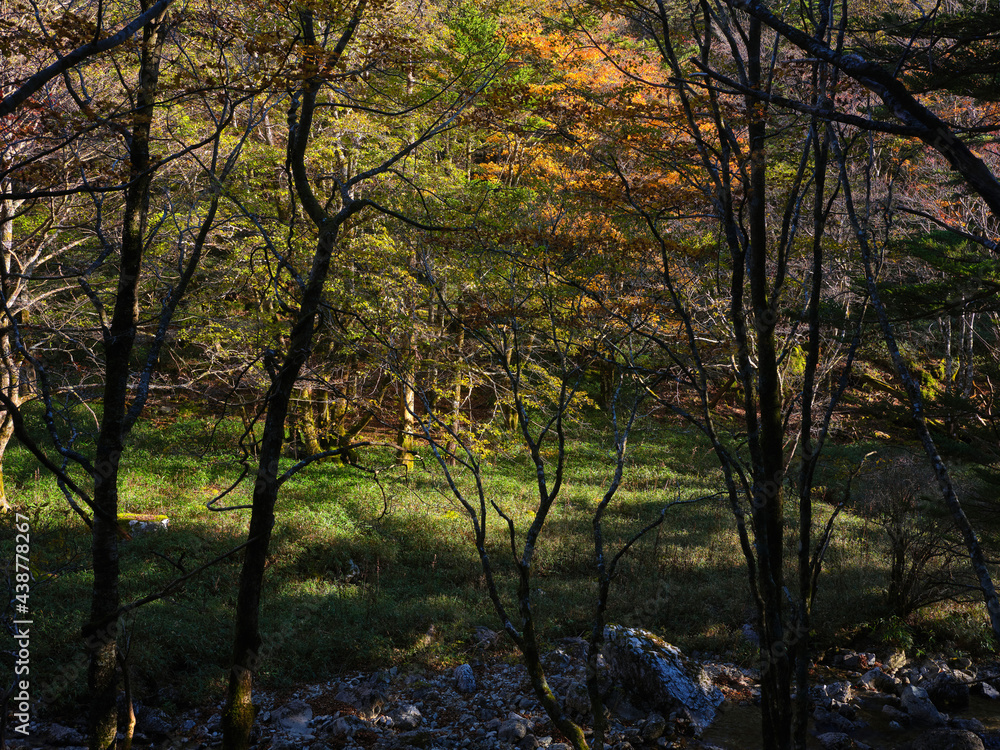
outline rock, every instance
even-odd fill
[[[972,689],[978,694],[986,698],[994,700],[1000,698],[1000,692],[990,683],[984,681],[974,685]]]
[[[906,711],[910,721],[916,725],[925,726],[940,726],[944,724],[945,720],[934,705],[929,699],[927,691],[922,688],[911,685],[907,685],[902,691],[900,696],[903,707]]]
[[[883,662],[883,667],[885,667],[887,672],[894,672],[905,666],[907,658],[904,650],[896,649],[889,653]]]
[[[909,722],[909,718],[907,713],[893,706],[887,704],[883,706],[882,713],[887,716],[893,721],[902,724]]]
[[[44,737],[46,742],[53,746],[62,746],[79,745],[85,743],[85,739],[76,729],[53,723],[48,726],[44,731],[37,733]]]
[[[534,735],[529,733],[517,743],[518,750],[534,750],[540,745]]]
[[[985,731],[985,727],[979,719],[973,718],[955,718],[950,723],[951,728],[961,730],[972,732],[978,735],[982,735]]]
[[[422,714],[415,705],[409,703],[396,706],[389,712],[388,716],[392,720],[393,726],[405,731],[416,729],[420,724],[422,720]]]
[[[849,750],[855,746],[848,734],[840,732],[827,732],[817,736],[817,740],[824,750]]]
[[[924,687],[930,700],[939,710],[948,711],[960,711],[968,707],[969,703],[970,687],[966,682],[962,681],[950,672],[944,671],[932,678]]]
[[[883,671],[880,667],[875,667],[864,674],[859,681],[862,686],[874,691],[896,694],[900,684],[899,680]]]
[[[829,701],[835,701],[841,703],[848,703],[853,696],[852,687],[849,681],[844,681],[823,685],[818,685],[819,693]]]
[[[875,665],[876,657],[874,653],[858,653],[852,652],[843,656],[842,660],[842,664],[844,668],[855,671],[864,671]]]
[[[136,729],[151,738],[157,740],[161,740],[167,738],[174,732],[174,728],[170,722],[166,714],[160,709],[147,709],[138,712]]]
[[[361,719],[356,716],[348,714],[340,717],[333,721],[327,728],[330,735],[336,737],[352,737],[358,730],[366,728],[367,724]]]
[[[984,744],[978,736],[969,731],[944,729],[932,731],[921,735],[913,741],[912,746],[913,750],[984,750]]]
[[[473,693],[477,689],[475,676],[471,666],[468,664],[463,664],[455,668],[453,675],[457,690],[462,693]]]
[[[613,681],[629,690],[637,703],[644,703],[661,712],[667,712],[675,708],[682,708],[689,718],[696,735],[702,733],[714,720],[717,708],[724,699],[721,691],[712,684],[700,666],[687,664],[679,649],[648,632],[641,629],[610,625],[605,630],[604,655],[608,663],[610,675]]]
[[[667,725],[664,717],[658,713],[652,713],[647,718],[642,728],[641,733],[642,738],[645,742],[650,743],[654,742],[665,734]]]
[[[831,733],[847,733],[853,731],[856,727],[852,721],[835,711],[829,711],[821,707],[817,707],[813,712],[813,716],[817,731]]]
[[[303,700],[293,700],[275,711],[273,715],[278,727],[283,731],[301,735],[309,734],[309,723],[313,715],[311,707]]]
[[[742,628],[742,635],[745,641],[751,645],[757,647],[760,645],[760,639],[758,634],[751,624],[745,623]]]
[[[488,650],[495,646],[500,640],[501,634],[484,626],[475,626],[472,637],[474,642],[475,648],[483,650]]]
[[[129,533],[132,539],[151,532],[167,531],[169,527],[169,520],[167,516],[154,514],[120,513],[118,516],[119,521],[124,521],[128,523]]]
[[[520,717],[508,719],[500,724],[497,734],[499,740],[513,744],[517,744],[528,735],[530,728],[528,721]]]

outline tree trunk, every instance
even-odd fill
[[[94,575],[90,620],[85,630],[90,658],[88,673],[88,688],[90,695],[89,750],[108,750],[114,747],[117,728],[117,628],[114,623],[119,605],[118,524],[118,475],[126,420],[130,363],[138,325],[138,291],[148,218],[152,172],[149,138],[158,89],[160,63],[166,29],[162,14],[143,28],[136,108],[130,140],[130,184],[126,191],[117,292],[111,322],[104,336],[105,364],[105,386],[102,400],[103,412],[95,453],[94,501],[95,511],[92,533],[92,551]],[[142,0],[143,11],[152,4],[148,0]]]

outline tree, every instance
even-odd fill
[[[56,279],[56,286],[46,289],[53,303],[90,308],[90,319],[100,341],[98,355],[88,346],[81,347],[87,359],[94,358],[100,383],[100,419],[91,457],[75,443],[81,432],[71,425],[68,441],[58,424],[53,377],[61,364],[32,355],[26,342],[32,331],[8,286],[3,313],[20,356],[31,363],[45,409],[45,422],[52,445],[64,463],[56,468],[35,445],[32,450],[59,476],[68,500],[91,526],[94,578],[90,616],[82,631],[89,655],[88,686],[90,694],[89,743],[93,749],[113,747],[116,741],[119,655],[117,644],[119,615],[137,604],[121,605],[119,590],[118,541],[126,535],[119,523],[119,471],[128,436],[147,404],[152,377],[165,346],[171,321],[193,278],[208,238],[214,229],[223,183],[241,148],[238,136],[227,156],[222,137],[237,107],[252,94],[229,89],[210,104],[204,99],[197,58],[206,38],[163,11],[170,3],[143,2],[142,7],[142,38],[135,52],[128,50],[114,60],[120,74],[116,80],[94,66],[76,68],[61,78],[65,93],[39,106],[43,117],[69,125],[51,136],[54,144],[39,150],[68,154],[66,162],[86,165],[61,185],[43,182],[50,174],[38,170],[34,153],[8,166],[11,190],[3,197],[31,201],[44,196],[79,196],[72,219],[63,229],[65,245],[43,263],[24,264],[12,274],[8,265],[5,284],[34,282],[35,277]],[[184,163],[185,156],[196,188],[184,198],[190,201],[190,223],[172,237],[162,231],[168,203],[157,204],[156,184],[168,164]],[[186,100],[202,102],[195,124],[185,117],[172,122],[161,118],[161,74],[166,65],[190,86],[173,90],[175,107]],[[148,336],[140,310],[147,294],[157,299]],[[19,437],[30,446],[17,405],[10,397],[3,399],[9,415],[22,426]],[[102,7],[83,9],[76,21],[88,21],[87,10],[96,13],[91,28],[101,31]],[[78,468],[92,485],[92,496],[75,481],[69,465]],[[187,56],[166,54],[182,32]],[[147,275],[145,267],[155,260],[164,263],[157,274]],[[89,519],[74,499],[74,495],[94,512]],[[81,296],[68,297],[69,286],[81,290]],[[229,69],[240,75],[245,68],[232,64]],[[26,218],[39,219],[35,209]],[[76,388],[79,399],[89,395]]]
[[[863,119],[851,123],[869,131],[888,131],[916,137],[941,154],[953,170],[959,174],[966,185],[982,199],[994,217],[1000,218],[1000,183],[993,172],[959,136],[961,129],[954,128],[915,98],[897,76],[854,53],[849,54],[811,37],[783,20],[754,0],[734,0],[726,5],[744,11],[772,29],[783,38],[841,71],[875,93],[902,125],[902,129]],[[907,393],[915,427],[936,474],[943,498],[964,541],[982,592],[995,637],[1000,639],[1000,602],[977,536],[962,508],[954,484],[926,423],[921,389],[901,357],[881,300],[873,294],[872,298],[879,316],[880,325],[899,377]],[[869,265],[873,256],[864,233],[864,224],[855,213],[852,222],[866,259],[866,276],[870,294],[874,289],[874,274]],[[995,253],[997,248],[996,242],[984,236],[979,241]],[[838,119],[838,114],[833,110],[825,115],[830,119]]]
[[[324,307],[324,289],[343,235],[366,208],[400,219],[406,218],[362,193],[371,183],[397,175],[397,168],[422,146],[451,127],[477,91],[459,86],[420,134],[389,151],[371,155],[374,161],[345,180],[336,175],[329,180],[333,191],[323,201],[317,195],[308,154],[317,120],[334,105],[375,110],[390,119],[414,109],[414,103],[404,101],[411,92],[402,91],[403,101],[363,101],[342,95],[332,83],[377,74],[382,64],[393,79],[401,61],[392,57],[391,34],[380,37],[384,48],[373,48],[375,39],[386,32],[378,27],[384,20],[366,0],[360,0],[345,16],[312,9],[299,9],[295,21],[301,42],[298,52],[301,76],[290,96],[287,160],[299,207],[316,233],[308,273],[297,277],[297,271],[286,258],[287,272],[295,280],[296,299],[284,353],[272,353],[271,384],[266,396],[266,414],[260,443],[246,550],[239,582],[232,665],[223,719],[224,747],[231,750],[247,749],[254,716],[251,685],[260,647],[259,614],[264,571],[280,486],[290,477],[316,460],[343,453],[342,446],[309,456],[282,473],[279,468],[289,407],[303,368],[309,358]],[[352,55],[352,44],[365,33],[372,44],[363,56]],[[433,89],[418,96],[417,106],[442,99],[442,91]],[[481,80],[489,80],[493,71],[488,67],[479,73]]]

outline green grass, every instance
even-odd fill
[[[325,678],[344,670],[406,663],[449,665],[468,659],[468,638],[474,625],[500,627],[489,603],[468,520],[448,491],[440,473],[425,463],[407,478],[389,469],[375,482],[369,475],[332,462],[313,466],[287,483],[281,495],[266,580],[260,683],[273,689]],[[663,527],[639,541],[623,561],[612,594],[608,619],[652,629],[687,650],[713,651],[751,664],[755,653],[741,637],[741,625],[753,618],[747,576],[730,512],[721,499],[672,508]],[[159,589],[175,576],[243,542],[250,511],[212,512],[204,504],[239,474],[234,456],[235,427],[223,424],[212,442],[197,419],[140,427],[126,453],[121,482],[121,511],[167,514],[171,530],[138,537],[121,545],[122,599],[127,602]],[[69,510],[52,478],[38,474],[20,449],[12,448],[6,466],[15,509],[32,518],[32,561],[38,574],[30,596],[33,616],[32,674],[51,687],[48,706],[56,710],[74,705],[86,693],[80,630],[90,603],[89,536],[81,520]],[[234,557],[202,573],[180,592],[128,615],[125,630],[136,691],[147,701],[172,707],[218,699],[224,691],[239,567]],[[539,543],[533,567],[535,608],[546,639],[587,634],[594,597],[591,519],[613,468],[605,445],[589,431],[571,441],[566,481]],[[720,489],[719,474],[696,434],[653,424],[635,436],[623,485],[604,526],[610,551],[656,516],[666,502],[710,494]],[[821,644],[888,621],[884,606],[886,574],[883,533],[868,520],[844,512],[827,558],[813,621]],[[991,647],[980,606],[947,604],[901,625],[901,637],[968,650]],[[497,455],[484,469],[488,492],[524,531],[536,501],[534,469],[517,448]],[[515,613],[510,545],[496,516],[492,516],[489,549],[511,611]],[[833,446],[820,483],[836,487],[865,446]],[[1,559],[12,560],[13,516],[2,517]],[[247,485],[226,498],[232,505],[249,501]],[[390,455],[366,454],[370,465],[389,466]],[[819,503],[816,523],[825,522],[831,507]]]

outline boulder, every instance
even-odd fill
[[[973,688],[977,694],[981,695],[986,698],[993,700],[1000,698],[1000,692],[991,683],[984,681],[975,684]]]
[[[824,750],[851,750],[854,746],[850,736],[845,733],[839,732],[827,732],[817,736],[817,740]]]
[[[864,674],[860,679],[860,684],[870,690],[893,694],[897,693],[900,685],[900,681],[894,677],[886,673],[879,667],[875,667]]]
[[[909,719],[914,725],[923,726],[941,726],[945,724],[945,719],[931,701],[925,689],[908,684],[902,691],[900,696],[902,705],[906,711]]]
[[[961,711],[969,706],[970,690],[969,684],[951,672],[945,671],[935,676],[923,686],[926,690],[930,700],[939,710],[948,711]]]
[[[679,708],[687,715],[696,734],[703,732],[714,720],[717,708],[724,700],[723,693],[713,685],[699,665],[687,661],[679,649],[645,630],[614,625],[609,625],[605,631],[605,644],[603,654],[608,664],[610,675],[614,682],[625,687],[632,695],[637,704],[643,704],[664,714]]]
[[[297,734],[309,734],[309,723],[313,715],[311,707],[303,700],[292,700],[284,706],[273,712],[273,717],[276,721],[280,729],[286,732]]]
[[[418,708],[414,704],[405,703],[394,707],[388,714],[393,726],[405,731],[416,729],[420,724],[422,720],[422,715]]]
[[[526,719],[519,717],[512,717],[501,723],[497,735],[500,741],[512,744],[517,744],[529,734],[531,727]]]
[[[913,741],[912,750],[984,750],[984,744],[978,736],[971,732],[963,730],[944,729],[946,730],[937,730],[923,734]]]
[[[477,688],[475,676],[472,667],[466,663],[455,668],[454,673],[454,677],[457,690],[462,693],[471,693],[475,692]]]

